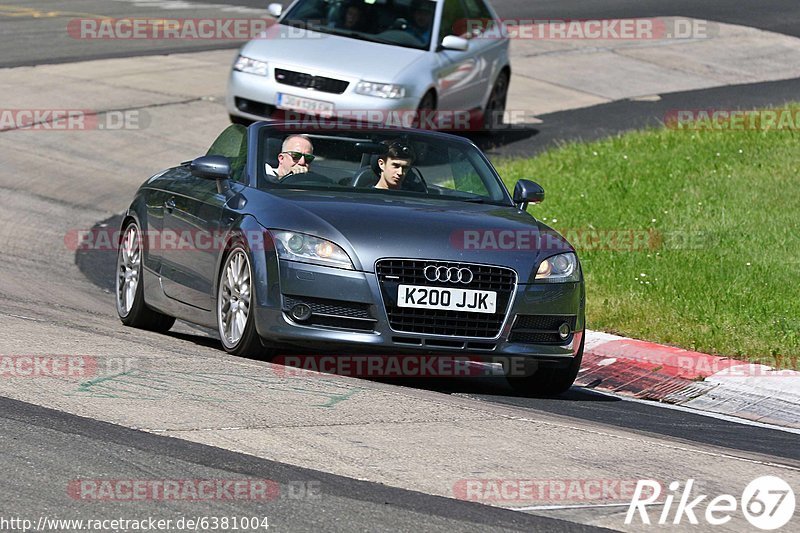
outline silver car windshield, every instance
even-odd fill
[[[365,194],[379,194],[421,196],[446,200],[504,205],[511,205],[511,200],[504,186],[490,164],[474,145],[459,139],[440,135],[401,131],[357,131],[335,132],[305,131],[301,129],[283,131],[265,128],[260,131],[257,163],[258,187],[264,189],[284,188],[357,192]],[[308,144],[302,144],[304,152],[299,152],[290,137],[302,134],[310,143],[311,163],[307,162]]]
[[[319,32],[340,35],[350,38],[425,50],[429,49],[433,27],[436,2],[432,0],[301,0],[294,5],[281,20],[282,24],[300,27]]]

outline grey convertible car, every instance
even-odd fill
[[[232,124],[213,144],[206,155],[155,174],[140,187],[122,222],[116,281],[117,312],[125,325],[160,331],[168,331],[176,318],[217,329],[224,349],[235,355],[273,355],[283,350],[335,354],[414,354],[430,356],[467,355],[473,359],[507,365],[509,382],[520,391],[533,394],[557,394],[570,388],[580,367],[584,338],[584,282],[576,252],[559,234],[527,213],[527,204],[543,201],[544,190],[532,181],[520,180],[511,195],[486,157],[473,143],[461,137],[428,131],[339,123],[331,127],[318,124],[257,122],[248,128]],[[275,172],[288,158],[306,164],[303,172]],[[525,372],[513,373],[508,361],[524,362]],[[310,147],[299,153],[294,141]],[[389,167],[402,169],[389,179]]]

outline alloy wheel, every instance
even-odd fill
[[[229,348],[234,348],[241,340],[246,328],[250,311],[251,285],[251,279],[249,259],[243,249],[236,249],[227,259],[220,280],[218,303],[217,302],[219,331],[224,345]]]
[[[116,287],[117,305],[120,316],[128,316],[135,302],[141,269],[141,252],[139,230],[137,224],[130,224],[125,231],[118,254],[117,267]]]

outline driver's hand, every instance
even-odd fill
[[[300,165],[293,165],[291,168],[291,172],[292,174],[296,174],[307,173],[309,170],[308,166]]]

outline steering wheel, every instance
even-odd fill
[[[280,182],[281,183],[295,185],[328,185],[333,184],[332,180],[326,176],[312,171],[308,171],[310,172],[293,174],[284,177]]]
[[[396,19],[391,26],[390,29],[394,29],[405,30],[409,27],[409,23],[407,19],[402,17]]]

